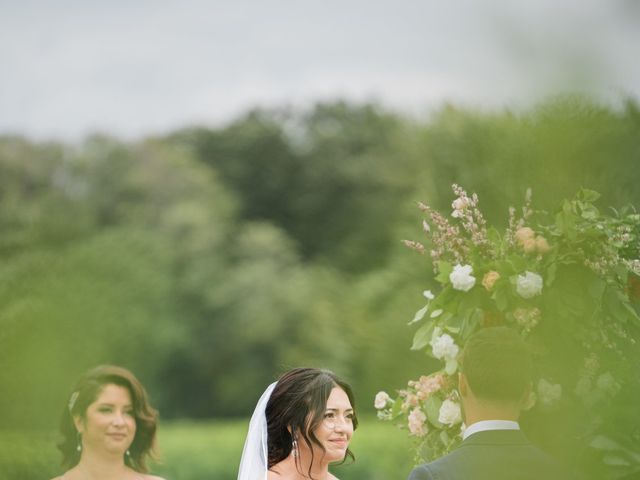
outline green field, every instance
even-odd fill
[[[225,421],[175,422],[162,424],[159,434],[159,444],[160,462],[153,466],[153,472],[172,480],[235,480],[248,421]],[[405,433],[388,424],[384,424],[373,418],[364,418],[354,437],[351,447],[356,456],[356,463],[334,467],[333,472],[342,480],[383,480],[407,478],[412,462],[411,443]],[[56,433],[24,433],[0,431],[0,479],[23,480],[41,480],[51,478],[61,473],[59,466],[59,454],[55,447]]]

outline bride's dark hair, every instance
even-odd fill
[[[331,371],[312,368],[297,368],[287,372],[280,377],[268,401],[265,412],[267,420],[268,436],[268,469],[290,456],[292,448],[293,435],[297,434],[298,438],[303,440],[309,448],[312,456],[308,474],[311,479],[311,468],[314,462],[312,443],[324,451],[324,447],[315,435],[314,430],[319,426],[323,419],[328,398],[333,388],[338,387],[346,393],[354,410],[353,425],[354,431],[357,427],[357,419],[355,415],[355,403],[351,387],[344,381],[339,378]],[[348,457],[352,460],[356,459],[353,454],[348,448],[342,463]]]

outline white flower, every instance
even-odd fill
[[[453,358],[457,356],[459,351],[459,347],[455,343],[453,339],[450,335],[446,334],[442,334],[433,337],[430,343],[432,347],[432,352],[435,358],[442,359]],[[438,333],[434,331],[434,334]]]
[[[457,356],[459,352],[459,348],[455,343],[452,337],[447,334],[440,335],[441,330],[437,327],[433,333],[432,339],[430,343],[432,349],[432,353],[435,358],[445,360],[446,363],[445,370],[447,374],[452,375],[456,370],[458,365],[457,360]]]
[[[465,199],[461,198],[456,198],[452,203],[452,207],[456,210],[462,210],[466,207],[468,203]]]
[[[389,395],[385,392],[381,391],[376,394],[374,403],[374,407],[377,409],[381,409],[385,408],[387,404],[391,399]]]
[[[431,300],[435,298],[435,297],[431,291],[430,290],[426,290],[423,292],[423,296],[428,300]]]
[[[408,416],[408,426],[410,431],[412,435],[417,436],[424,436],[427,432],[426,423],[426,415],[422,410],[418,408],[414,408]]]
[[[550,407],[561,398],[562,394],[562,390],[561,385],[557,384],[552,384],[544,379],[540,379],[537,386],[538,400],[542,406]]]
[[[468,200],[464,198],[458,198],[452,202],[452,209],[453,207],[452,217],[457,218],[461,218],[464,216],[463,211],[467,208],[468,204]]]
[[[476,280],[471,274],[473,271],[471,265],[466,265],[462,266],[459,264],[453,267],[453,271],[449,274],[449,280],[450,280],[454,289],[466,292],[470,290],[475,284]]]
[[[531,298],[540,294],[543,287],[543,280],[541,276],[533,272],[525,271],[524,275],[518,275],[516,285],[516,292],[522,297],[526,299]]]
[[[450,400],[446,399],[442,404],[439,411],[439,416],[438,421],[443,424],[450,426],[452,426],[458,423],[462,422],[461,408],[459,404]]]

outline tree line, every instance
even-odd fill
[[[419,200],[446,211],[452,199],[452,182],[479,194],[481,207],[492,224],[506,225],[508,206],[521,204],[527,187],[532,187],[534,207],[549,209],[584,186],[604,194],[600,206],[639,205],[640,109],[632,98],[616,108],[583,98],[565,97],[546,101],[526,111],[476,111],[447,104],[427,119],[410,118],[376,104],[319,103],[309,109],[255,109],[221,127],[195,126],[129,143],[104,135],[92,135],[79,144],[33,141],[21,136],[0,136],[0,384],[0,424],[7,427],[53,427],[76,376],[97,363],[116,363],[130,368],[143,379],[164,418],[244,416],[251,412],[259,393],[279,372],[296,365],[329,367],[353,383],[361,410],[371,410],[375,391],[405,387],[397,383],[431,370],[428,357],[408,351],[413,331],[406,325],[421,302],[421,292],[433,286],[430,264],[402,246],[401,239],[420,237]]]

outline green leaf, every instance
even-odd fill
[[[604,304],[611,315],[619,322],[624,323],[631,319],[636,321],[640,321],[640,319],[634,309],[628,302],[627,297],[620,291],[614,288],[607,287],[603,296]]]
[[[622,447],[615,441],[610,438],[603,435],[595,436],[589,444],[590,447],[595,449],[602,450],[620,450]]]
[[[414,316],[413,320],[412,320],[407,324],[410,325],[419,321],[423,319],[428,309],[429,305],[427,304],[422,308],[417,311]]]
[[[439,273],[435,278],[435,280],[442,284],[445,284],[449,282],[449,276],[453,270],[453,266],[449,263],[444,261],[438,261],[438,269]]]
[[[572,206],[570,202],[565,200],[563,204],[562,211],[556,215],[556,226],[560,232],[570,238],[568,239],[574,240],[576,237],[576,229],[575,225],[576,221],[576,216],[573,212]]]
[[[500,244],[502,241],[500,234],[496,228],[494,227],[489,227],[487,230],[487,236],[491,243],[496,244]]]
[[[398,397],[395,401],[392,407],[391,412],[392,418],[396,418],[402,414],[403,413],[402,408],[402,403],[403,403],[400,397]]]
[[[516,272],[520,272],[525,270],[527,266],[526,260],[522,257],[518,255],[511,255],[507,259],[511,266],[513,271]]]
[[[592,203],[596,201],[600,198],[601,195],[597,192],[593,190],[585,189],[581,189],[578,194],[578,198],[586,202]]]
[[[493,292],[492,297],[496,303],[497,308],[501,311],[505,311],[508,307],[509,289],[508,284],[504,283],[501,285],[496,287],[495,291]]]
[[[431,339],[435,325],[435,322],[429,322],[428,324],[424,325],[414,333],[413,343],[410,350],[419,350],[423,349],[427,345],[428,345]]]
[[[484,314],[483,310],[477,308],[471,311],[470,311],[468,316],[464,320],[461,329],[459,336],[464,340],[470,335],[475,332],[480,324]]]
[[[455,317],[456,322],[452,325],[445,325],[444,330],[455,335],[458,335],[461,329],[462,325],[462,319],[458,317]]]
[[[632,462],[620,456],[611,454],[604,455],[602,460],[605,465],[614,466],[630,466]]]
[[[425,402],[425,409],[428,420],[437,428],[441,428],[444,426],[438,421],[439,413],[442,402],[436,395],[430,395]]]
[[[557,263],[552,263],[547,270],[547,272],[545,280],[545,284],[547,288],[551,286],[555,280],[557,271]]]
[[[585,205],[581,213],[581,217],[588,220],[594,220],[598,217],[599,213],[599,212],[596,207],[594,207],[590,205]]]

